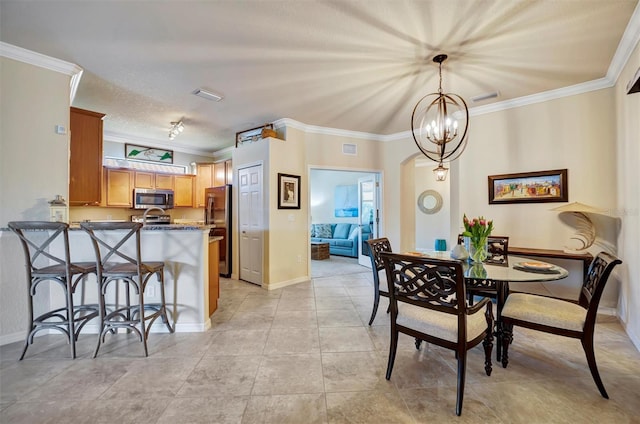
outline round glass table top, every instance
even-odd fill
[[[470,278],[490,280],[495,281],[518,282],[537,282],[559,280],[565,278],[569,275],[568,271],[560,266],[524,257],[508,255],[504,264],[474,264],[470,263],[466,260],[459,261],[463,266],[465,278]],[[422,250],[418,252],[409,252],[409,254],[419,254],[419,256],[440,259],[458,261],[450,256],[451,251],[446,251],[442,252]]]

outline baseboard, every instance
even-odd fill
[[[13,333],[5,335],[0,336],[0,346],[17,342],[22,341],[24,342],[26,335],[24,332],[15,332],[17,333]],[[37,334],[36,336],[43,335],[47,332],[42,331],[41,334]]]
[[[294,279],[276,283],[270,284],[267,286],[263,285],[263,288],[265,288],[268,290],[274,290],[293,285],[305,282],[309,282],[311,280],[309,276],[304,276],[306,277],[301,277]]]

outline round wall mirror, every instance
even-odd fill
[[[428,214],[435,214],[442,208],[443,202],[442,196],[438,192],[434,190],[425,190],[419,195],[417,203],[418,207],[423,213]]]

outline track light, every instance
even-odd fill
[[[169,139],[171,140],[175,139],[176,136],[184,131],[184,125],[182,121],[181,120],[177,122],[171,122],[171,127],[169,131]]]

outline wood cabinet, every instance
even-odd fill
[[[193,207],[194,181],[194,177],[191,175],[174,175],[174,207]]]
[[[103,120],[105,114],[70,107],[70,145],[69,202],[70,206],[99,205],[102,199]]]
[[[215,187],[222,186],[226,184],[226,173],[225,162],[216,162],[218,163],[214,163],[214,182],[213,186]]]
[[[155,176],[155,188],[160,189],[166,189],[175,190],[175,180],[178,176],[177,175],[157,173]]]
[[[174,190],[174,175],[172,174],[157,173],[146,171],[137,171],[136,169],[134,179],[134,187],[138,188],[159,189],[167,189]]]
[[[134,171],[125,169],[113,168],[105,168],[104,176],[106,191],[104,205],[111,207],[125,207],[129,208],[133,207]]]
[[[224,162],[225,163],[226,183],[227,184],[233,184],[233,174],[232,161],[233,160],[229,159]]]
[[[208,318],[216,311],[217,307],[220,290],[219,289],[219,242],[217,239],[214,241],[210,241],[209,244],[208,260],[209,264],[209,301]]]
[[[197,163],[196,166],[195,189],[194,200],[195,198],[194,207],[205,207],[204,193],[204,189],[209,187],[213,187],[214,179],[214,163]]]
[[[105,195],[102,205],[112,207],[133,207],[133,188],[161,189],[167,189],[174,190],[174,207],[193,207],[194,177],[188,174],[172,174],[158,173],[119,168],[108,168],[104,167],[104,187]]]

